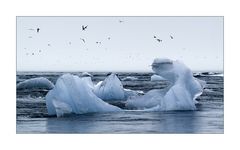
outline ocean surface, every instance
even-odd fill
[[[194,73],[194,76],[199,79],[206,81],[206,86],[202,95],[196,99],[199,101],[196,111],[178,111],[156,112],[129,111],[110,113],[91,113],[78,115],[74,115],[58,118],[54,116],[48,116],[45,101],[45,96],[49,90],[43,89],[21,90],[17,90],[16,107],[16,133],[102,133],[100,134],[109,133],[121,133],[125,134],[130,133],[149,133],[153,134],[164,133],[224,133],[224,111],[223,78],[222,74],[211,72],[203,72],[201,73]],[[140,90],[145,93],[152,89],[158,89],[165,88],[169,83],[166,81],[150,81],[152,73],[118,73],[118,76],[122,81],[124,88],[135,90]],[[44,77],[55,83],[59,76],[65,73],[61,72],[55,73],[53,72],[17,72],[17,84],[28,79],[39,77]],[[96,73],[92,72],[92,79],[94,83],[104,80],[107,76],[107,72],[103,73]],[[138,80],[130,81],[123,81],[124,77],[134,77]],[[71,74],[80,75],[81,73],[74,72]],[[119,106],[123,108],[125,106]]]

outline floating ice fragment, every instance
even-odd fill
[[[122,81],[132,81],[137,80],[139,79],[135,77],[131,77],[130,76],[123,78]]]
[[[158,75],[155,75],[155,74],[151,76],[151,81],[158,81],[167,80],[162,77]]]
[[[42,77],[38,77],[40,78],[36,78],[28,79],[24,81],[17,84],[17,88],[18,90],[29,89],[45,89],[49,90],[53,88],[54,88],[54,87],[53,83],[46,78]]]

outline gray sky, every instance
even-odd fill
[[[203,70],[223,70],[223,17],[17,17],[17,71],[151,71],[150,65],[155,57],[161,57],[181,60],[194,71]],[[88,25],[86,30],[82,32],[82,25]],[[154,36],[162,40],[162,42],[157,41]],[[40,29],[39,33],[35,30],[38,28]],[[85,44],[80,38],[85,39]],[[102,44],[96,44],[99,40]],[[173,39],[169,38],[173,35]]]

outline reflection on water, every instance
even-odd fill
[[[37,131],[39,133],[223,133],[223,120],[219,119],[218,117],[222,117],[223,113],[221,111],[216,117],[216,113],[205,113],[198,111],[173,111],[171,112],[128,112],[108,113],[96,114],[96,113],[81,115],[70,116],[61,118],[54,118],[36,119],[28,122],[29,124],[23,121],[19,121],[18,132],[21,133],[25,133]],[[28,128],[25,127],[28,126]]]

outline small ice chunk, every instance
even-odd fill
[[[129,89],[124,89],[124,100],[126,100],[130,98],[136,97],[144,94],[144,92],[142,91],[137,91]]]
[[[129,76],[124,78],[123,77],[122,81],[131,81],[138,80],[138,78]]]
[[[80,75],[83,77],[93,77],[93,75],[91,75],[91,74],[87,72],[84,72]]]
[[[22,89],[20,90],[25,89],[45,89],[49,90],[53,88],[54,88],[54,87],[53,83],[46,78],[42,77],[40,77],[36,78],[28,79],[24,81],[17,84],[17,88],[18,90]]]
[[[166,80],[166,79],[158,75],[155,75],[155,74],[151,76],[151,81],[159,81]]]

